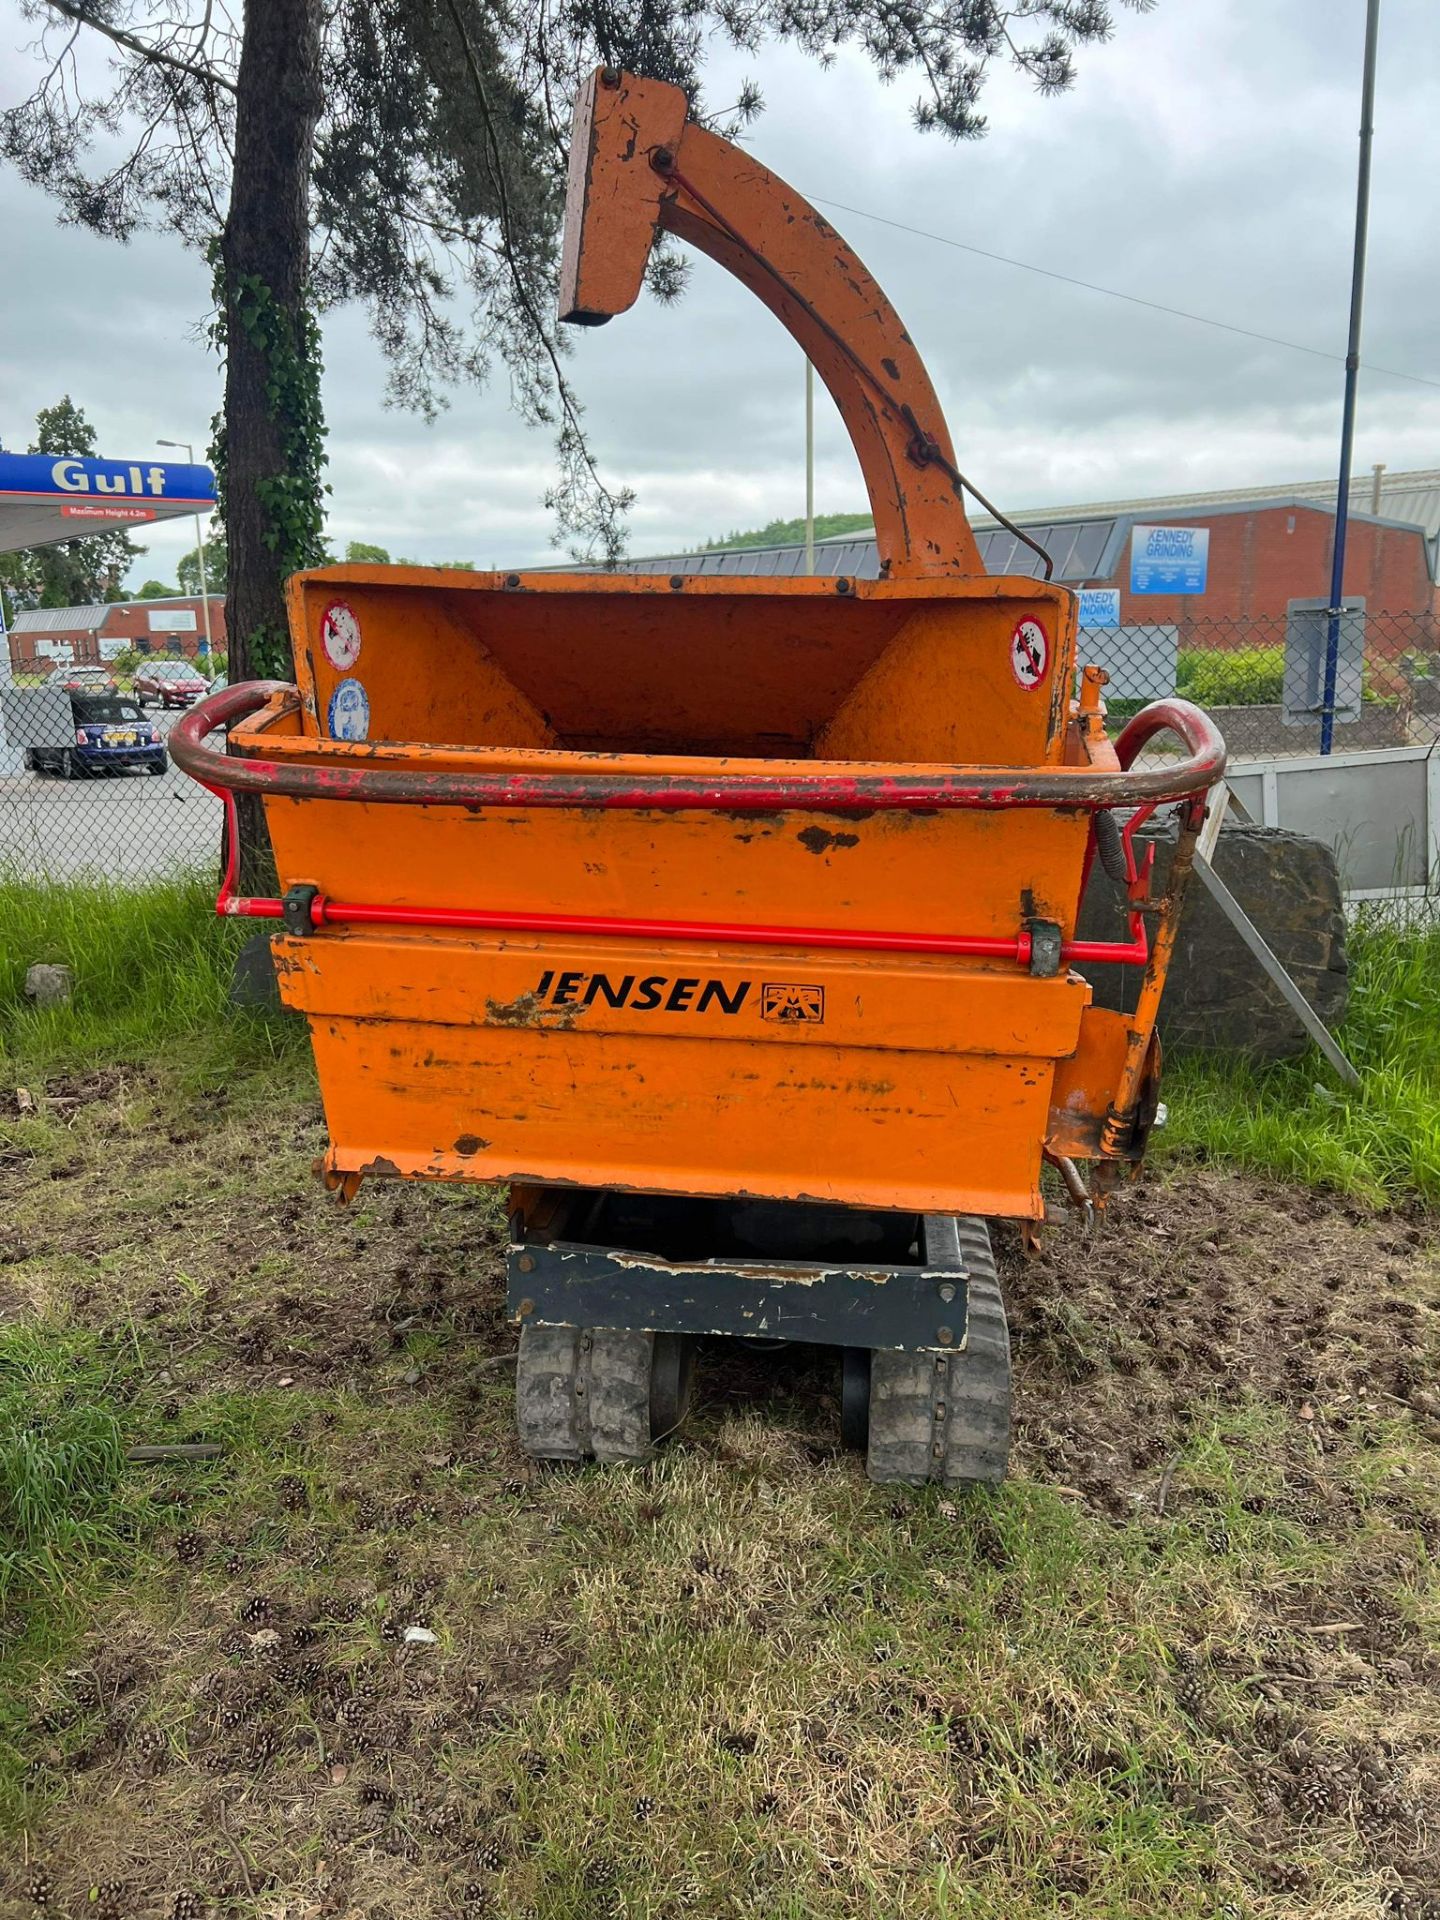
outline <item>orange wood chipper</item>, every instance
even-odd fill
[[[790,330],[827,384],[857,448],[874,512],[878,580],[346,567],[300,573],[288,589],[297,684],[241,683],[197,707],[171,734],[178,764],[226,797],[260,795],[284,892],[269,900],[222,889],[220,911],[271,918],[282,998],[308,1017],[328,1122],[325,1180],[347,1196],[367,1177],[502,1182],[510,1192],[509,1302],[520,1327],[516,1404],[522,1445],[537,1459],[641,1459],[684,1415],[697,1336],[808,1340],[840,1350],[842,1427],[879,1480],[995,1480],[1009,1444],[1009,1343],[986,1221],[1041,1219],[1045,1161],[1081,1206],[1138,1163],[1157,1107],[1156,1018],[1192,848],[1225,748],[1207,717],[1178,699],[1149,706],[1110,738],[1097,670],[1077,671],[1075,596],[1047,579],[984,573],[941,410],[913,343],[880,289],[829,223],[748,154],[689,119],[680,89],[602,69],[577,101],[562,279],[563,317],[594,325],[633,305],[657,234],[677,234],[733,271]],[[1081,893],[1097,856],[1127,893],[1129,937],[1088,943],[1075,935]],[[1134,829],[1164,803],[1179,809],[1166,897],[1151,903]],[[1084,965],[1119,960],[1138,970],[1132,1014],[1095,1007]],[[205,743],[227,724],[227,754]]]

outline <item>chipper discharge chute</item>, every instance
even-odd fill
[[[327,1182],[348,1195],[367,1176],[505,1183],[510,1194],[509,1302],[521,1328],[516,1392],[521,1442],[537,1458],[639,1459],[683,1417],[698,1334],[825,1342],[842,1351],[844,1429],[880,1480],[999,1479],[1009,1443],[1009,1346],[986,1221],[1041,1219],[1045,1159],[1081,1206],[1139,1161],[1157,1104],[1156,1014],[1194,840],[1225,749],[1205,715],[1178,699],[1150,706],[1109,739],[1097,671],[1077,675],[1075,597],[1047,580],[984,574],[940,408],[914,346],[879,288],[827,222],[750,156],[690,121],[679,89],[604,69],[577,103],[563,274],[564,317],[596,324],[634,303],[656,234],[674,232],[727,266],[781,319],[826,380],[863,462],[882,565],[877,580],[331,568],[296,575],[289,590],[297,685],[239,684],[195,709],[171,734],[176,761],[226,796],[261,795],[284,894],[271,900],[222,891],[221,911],[272,918],[281,995],[308,1016],[328,1121]],[[1075,936],[1082,888],[1097,853],[1128,893],[1128,938],[1086,943]],[[1165,899],[1151,903],[1133,829],[1162,802],[1178,806],[1178,840]],[[1137,968],[1133,1014],[1095,1008],[1084,964],[1109,959]],[[228,755],[204,743],[227,723]],[[1156,735],[1167,751],[1133,764]]]

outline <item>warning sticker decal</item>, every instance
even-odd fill
[[[346,672],[355,664],[361,650],[362,635],[359,621],[352,609],[344,601],[331,604],[324,612],[321,623],[321,637],[325,654],[331,665],[340,672]]]
[[[1043,625],[1035,618],[1025,618],[1018,623],[1013,632],[1010,649],[1010,662],[1015,679],[1024,690],[1032,690],[1040,685],[1048,672],[1050,653],[1049,638]]]
[[[368,739],[370,713],[367,693],[361,682],[355,679],[345,679],[338,684],[329,700],[328,719],[332,738],[338,741],[363,742]]]

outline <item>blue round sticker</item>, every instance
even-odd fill
[[[347,678],[340,681],[331,696],[328,707],[328,718],[331,737],[337,741],[362,742],[368,739],[370,716],[368,698],[362,683],[356,679]]]

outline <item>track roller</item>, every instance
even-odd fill
[[[884,1483],[999,1483],[1005,1475],[1010,1441],[1010,1358],[1008,1329],[987,1227],[982,1219],[967,1217],[940,1224],[955,1228],[957,1264],[968,1273],[967,1331],[964,1349],[912,1352],[878,1349],[870,1354],[867,1471],[873,1481]]]
[[[596,1460],[607,1464],[648,1461],[657,1443],[680,1426],[688,1409],[693,1371],[694,1341],[678,1334],[525,1324],[521,1333],[516,1379],[517,1424],[522,1448],[530,1458],[569,1461]]]

